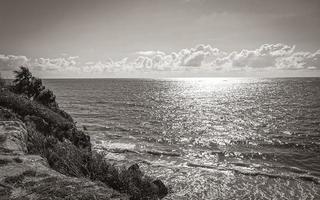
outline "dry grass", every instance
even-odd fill
[[[90,148],[91,145],[90,141],[90,137],[80,131],[76,129],[75,124],[64,117],[60,114],[55,112],[49,108],[35,101],[32,101],[20,95],[15,94],[7,90],[2,90],[4,91],[0,91],[0,106],[7,108],[11,110],[15,113],[19,115],[23,119],[26,117],[30,117],[31,121],[40,126],[36,128],[45,130],[41,130],[43,134],[50,134],[61,141],[67,139],[78,147],[85,148]]]
[[[118,168],[106,161],[103,154],[91,151],[90,137],[75,128],[75,124],[58,113],[38,103],[3,89],[0,93],[0,106],[4,107],[11,110],[21,119],[25,122],[28,130],[28,138],[27,147],[30,154],[37,154],[47,159],[50,166],[57,171],[63,174],[76,177],[84,177],[99,181],[112,188],[121,192],[129,194],[132,200],[154,199],[158,199],[159,188],[154,184],[150,178],[145,176],[140,170],[138,165],[134,165],[128,168]],[[11,115],[8,117],[17,117]]]
[[[51,136],[45,136],[34,130],[29,130],[28,149],[29,152],[35,154],[39,154],[47,159],[50,166],[57,171],[66,175],[77,177],[86,177],[96,181],[100,181],[112,188],[121,192],[129,194],[134,199],[157,199],[156,192],[151,179],[143,175],[143,174],[137,167],[133,169],[132,167],[128,169],[124,168],[118,168],[108,162],[102,153],[94,152],[89,152],[78,148],[71,143],[66,141],[62,142]]]

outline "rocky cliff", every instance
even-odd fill
[[[89,179],[66,176],[50,168],[50,167],[46,159],[38,155],[27,154],[27,141],[28,133],[25,124],[17,119],[15,120],[7,120],[2,118],[0,122],[0,199],[68,199],[123,199],[130,199],[127,195],[120,193],[100,182],[93,182]]]
[[[154,200],[163,198],[168,192],[166,186],[160,181],[144,175],[136,164],[127,168],[118,168],[104,159],[103,155],[91,150],[90,137],[82,131],[77,129],[71,117],[65,112],[54,110],[21,96],[6,90],[0,90],[0,199],[68,199],[72,200],[79,199],[125,199],[140,200],[147,199]]]

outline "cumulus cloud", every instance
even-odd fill
[[[276,67],[280,69],[294,69],[292,70],[301,69],[312,69],[310,70],[320,69],[320,50],[317,50],[317,51],[313,53],[309,52],[298,52],[294,53],[289,56],[285,57],[282,58],[277,60]]]
[[[78,57],[76,56],[71,56],[69,57],[50,58],[38,58],[31,61],[31,67],[36,70],[43,71],[55,71],[55,70],[59,71],[64,70],[68,68],[74,68],[72,67],[76,66]]]
[[[259,48],[251,50],[245,49],[228,53],[220,50],[209,45],[205,45],[201,44],[193,48],[187,49],[183,49],[177,52],[165,53],[158,51],[148,51],[140,54],[135,61],[137,69],[170,70],[180,70],[187,69],[190,67],[201,68],[205,68],[205,70],[220,70],[226,68],[227,70],[252,69],[260,69],[264,68],[279,69],[320,69],[320,50],[313,53],[311,52],[303,52],[295,51],[295,46],[291,45],[280,44],[262,44]]]
[[[198,67],[201,66],[206,56],[206,53],[202,51],[198,51],[198,52],[193,53],[186,58],[183,63],[184,66],[194,66]]]
[[[198,67],[210,65],[212,61],[213,61],[226,55],[226,53],[221,51],[217,48],[213,48],[209,45],[205,45],[201,44],[193,48],[187,49],[183,49],[177,52],[165,53],[161,51],[149,51],[137,52],[138,56],[135,60],[132,66],[139,70],[161,70],[159,71],[168,70],[183,70],[184,67]]]
[[[26,56],[20,56],[10,55],[6,55],[0,54],[0,70],[5,71],[13,70],[14,69],[19,66],[27,64],[29,60]]]
[[[260,48],[253,50],[248,50],[244,49],[239,52],[234,52],[230,53],[227,57],[223,58],[220,60],[218,60],[217,64],[224,64],[228,62],[230,62],[231,63],[233,67],[241,67],[258,68],[273,67],[277,64],[277,59],[289,56],[294,52],[295,46],[290,46],[282,44],[265,44],[260,47]]]
[[[294,46],[282,44],[264,44],[255,49],[245,49],[228,53],[208,45],[201,44],[191,48],[186,48],[175,52],[151,51],[140,51],[135,53],[133,57],[116,60],[108,59],[105,61],[89,61],[82,63],[79,61],[78,57],[65,55],[57,58],[42,58],[30,59],[24,56],[0,55],[0,70],[11,70],[20,65],[28,64],[32,70],[40,71],[61,72],[67,71],[81,73],[85,74],[89,73],[98,74],[124,72],[140,72],[183,71],[202,70],[202,72],[223,70],[228,71],[273,69],[290,70],[296,70],[300,69],[307,70],[320,70],[320,50],[313,52],[306,52],[296,51]]]

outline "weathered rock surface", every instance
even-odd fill
[[[5,90],[1,91],[0,89],[0,105],[11,110],[25,120],[29,121],[34,123],[37,129],[45,134],[51,134],[55,137],[62,141],[66,139],[70,140],[73,144],[80,148],[91,149],[90,137],[83,132],[76,129],[75,124],[70,120],[70,116],[63,111],[58,111],[57,109],[54,111],[47,107],[39,103],[28,99],[21,96]]]
[[[27,150],[26,144],[27,136],[27,131],[23,123],[18,121],[0,121],[0,149],[2,149],[6,151],[9,151],[15,154],[23,154],[28,151]]]
[[[130,199],[125,195],[120,193],[108,187],[100,182],[93,182],[90,180],[83,178],[78,178],[66,176],[50,168],[46,160],[39,156],[26,154],[26,141],[27,131],[24,124],[20,121],[0,121],[0,199],[7,200],[17,199],[22,200],[55,199],[68,199],[73,200],[77,199],[81,200],[90,199],[95,199],[99,200],[106,199],[115,199],[119,200],[126,199]]]
[[[0,90],[0,199],[120,199],[143,200],[155,200],[163,198],[167,195],[168,191],[164,183],[159,180],[155,180],[145,174],[139,169],[139,165],[134,165],[128,169],[121,166],[117,166],[105,160],[103,153],[92,151],[91,146],[90,137],[84,132],[76,128],[76,125],[68,114],[63,111],[53,110],[35,101],[26,98],[22,95],[15,94],[7,90]]]

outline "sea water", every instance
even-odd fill
[[[96,150],[105,152],[106,158],[118,164],[138,163],[145,173],[162,180],[170,187],[170,193],[165,199],[320,199],[320,78],[272,78],[268,79],[248,78],[180,78],[175,79],[75,79],[45,80],[45,85],[55,92],[60,107],[72,115],[79,128],[85,127]]]

